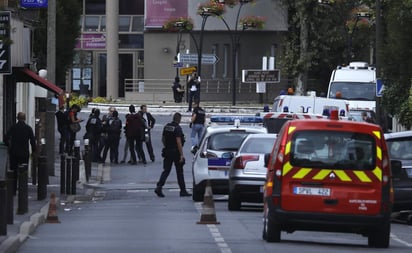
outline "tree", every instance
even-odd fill
[[[344,65],[348,63],[349,50],[353,51],[354,59],[369,62],[369,54],[374,32],[371,26],[361,26],[357,24],[355,28],[350,29],[350,25],[356,17],[356,8],[368,3],[366,1],[354,0],[344,0],[326,1],[322,2],[311,0],[298,0],[294,1],[282,0],[282,4],[288,9],[289,22],[289,31],[285,46],[284,55],[282,55],[280,61],[282,68],[282,72],[287,74],[290,78],[296,78],[307,70],[308,80],[316,80],[318,84],[316,87],[306,84],[308,89],[312,88],[321,91],[326,92],[331,72],[338,65]],[[305,46],[301,45],[303,42],[308,44]]]
[[[412,24],[412,0],[400,0],[398,1],[391,1],[383,4],[384,30],[385,36],[383,52],[383,75],[385,82],[385,88],[382,99],[382,105],[391,115],[396,116],[401,124],[410,129],[412,125],[412,113],[409,107],[409,90],[411,86],[412,70],[412,53],[410,46],[412,43],[412,35],[408,29]]]
[[[81,28],[79,22],[81,16],[82,4],[82,0],[73,0],[69,1],[63,0],[56,0],[56,77],[56,84],[64,87],[67,71],[71,66],[75,52],[74,47],[75,49],[76,39],[79,37]],[[35,30],[33,45],[33,53],[36,60],[38,69],[45,68],[47,67],[47,9],[41,9],[39,23]]]

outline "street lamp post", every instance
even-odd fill
[[[239,8],[238,8],[236,17],[235,26],[233,30],[230,27],[224,18],[222,16],[221,18],[229,32],[230,40],[231,38],[232,48],[232,105],[236,105],[236,91],[237,87],[236,78],[236,69],[238,46],[242,33],[238,33],[238,28],[240,13],[244,5],[253,1],[254,0],[239,0]],[[252,25],[246,24],[242,24],[242,32],[248,28],[250,28],[254,26]],[[225,4],[225,0],[218,0],[220,4]]]

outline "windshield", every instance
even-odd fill
[[[375,149],[376,145],[373,136],[366,134],[349,132],[314,130],[312,131],[298,131],[292,136],[290,160],[292,166],[311,168],[316,168],[352,170],[373,170],[375,167]]]
[[[330,84],[329,98],[336,98],[336,93],[340,94],[339,98],[349,100],[358,100],[371,101],[375,101],[375,94],[376,96],[375,88],[376,84],[374,83],[349,82],[334,82]]]

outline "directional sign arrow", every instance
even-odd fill
[[[178,57],[178,61],[187,64],[197,64],[198,62],[198,54],[180,54],[179,52]],[[212,54],[202,54],[201,63],[202,64],[210,64],[212,65],[216,63],[219,59],[216,55]]]

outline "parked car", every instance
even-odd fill
[[[228,210],[240,210],[242,202],[263,203],[263,188],[266,176],[267,169],[264,165],[264,157],[266,153],[270,153],[273,147],[277,135],[268,133],[269,134],[252,134],[247,136],[242,143],[238,151],[232,161],[229,173],[229,187]]]
[[[194,156],[192,162],[193,188],[193,193],[192,197],[194,201],[203,201],[203,199],[207,182],[210,181],[213,194],[228,194],[228,173],[233,155],[237,151],[245,137],[250,134],[261,133],[267,133],[267,129],[261,125],[261,117],[255,117],[244,118],[240,117],[235,121],[235,117],[219,116],[214,116],[210,119],[213,124],[207,127],[200,141],[199,147]],[[218,124],[216,122],[224,123],[224,125]]]
[[[393,171],[392,176],[394,188],[394,211],[407,210],[412,210],[412,131],[405,131],[399,132],[385,134],[385,138],[388,146],[389,155],[390,159],[394,160],[398,160],[402,162],[402,170],[397,172],[398,171]]]

